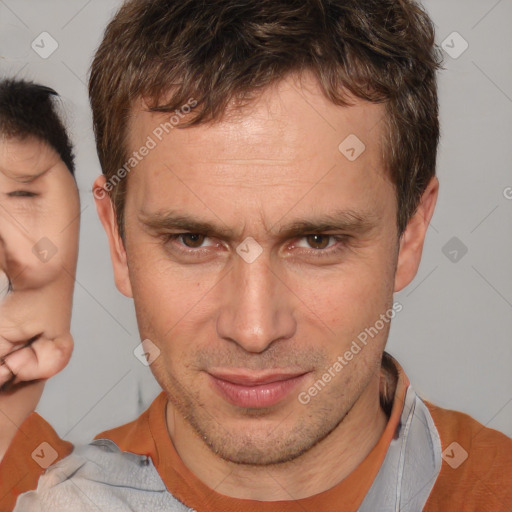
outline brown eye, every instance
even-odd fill
[[[205,238],[206,238],[205,235],[192,233],[181,234],[180,237],[184,245],[191,248],[197,248],[201,247],[204,242]]]
[[[314,234],[312,235],[308,235],[306,238],[308,244],[314,249],[325,249],[329,244],[330,238],[332,238],[328,235],[322,235]]]

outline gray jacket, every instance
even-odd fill
[[[106,439],[98,439],[86,446],[75,448],[71,454],[46,470],[39,480],[37,489],[19,496],[14,512],[136,512],[149,511],[156,512],[196,512],[175,498],[166,488],[152,461],[149,457],[121,451],[113,441]],[[359,509],[360,512],[415,512],[423,509],[440,471],[442,462],[440,437],[427,407],[409,385],[397,434],[391,442],[383,463],[371,487]]]

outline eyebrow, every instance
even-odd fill
[[[333,231],[362,235],[367,233],[377,226],[379,218],[376,214],[368,212],[360,212],[353,210],[339,210],[332,213],[305,219],[296,219],[279,227],[275,232],[279,237],[284,239],[296,237],[308,233],[317,233]],[[207,221],[203,221],[192,216],[173,211],[150,213],[139,212],[139,221],[143,226],[152,231],[162,231],[181,230],[185,232],[198,233],[227,239],[236,237],[236,231],[224,225],[217,225]],[[275,223],[268,231],[273,232]]]
[[[282,226],[277,233],[283,236],[289,238],[306,233],[312,233],[334,231],[340,231],[360,235],[370,232],[378,223],[378,218],[376,214],[368,212],[360,212],[353,210],[339,210],[332,213],[320,215],[316,218],[300,219],[296,219],[290,223]]]
[[[38,172],[31,174],[20,174],[8,172],[3,172],[4,175],[9,179],[15,182],[23,184],[27,184],[31,183],[35,181],[49,171],[50,167],[40,172]]]

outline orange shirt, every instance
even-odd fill
[[[388,424],[379,441],[360,465],[345,479],[329,490],[307,498],[291,501],[265,502],[232,498],[222,495],[207,487],[184,465],[176,451],[167,431],[165,416],[166,399],[164,393],[160,394],[149,408],[135,421],[98,435],[96,439],[104,438],[112,440],[123,451],[149,456],[169,492],[189,507],[198,511],[251,512],[357,511],[382,465],[390,444],[398,427],[409,382],[403,371],[397,363],[398,379]],[[428,512],[439,511],[474,511],[503,512],[512,510],[512,440],[499,432],[486,428],[465,414],[441,409],[426,403],[439,434],[444,455],[441,468],[424,509]],[[12,511],[18,495],[35,488],[44,466],[54,458],[58,460],[70,453],[72,446],[60,439],[46,422],[34,412],[23,424],[0,465],[0,511]]]
[[[461,512],[477,511],[482,512],[512,512],[512,439],[495,430],[487,428],[466,414],[441,408],[427,403],[429,409],[439,432],[445,456],[439,476],[424,509],[427,512],[450,510]],[[460,449],[451,443],[456,443],[467,452],[467,459],[458,467],[458,460],[453,460],[452,455],[457,456]]]

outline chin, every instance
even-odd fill
[[[203,423],[189,416],[188,420],[196,432],[207,445],[216,455],[229,462],[242,465],[259,466],[275,465],[290,462],[298,458],[308,451],[328,435],[336,425],[331,428],[326,427],[325,424],[313,424],[301,423],[287,426],[282,423],[277,425],[267,422],[265,426],[259,419],[246,420],[255,424],[246,427],[222,425],[210,418],[207,422]]]

